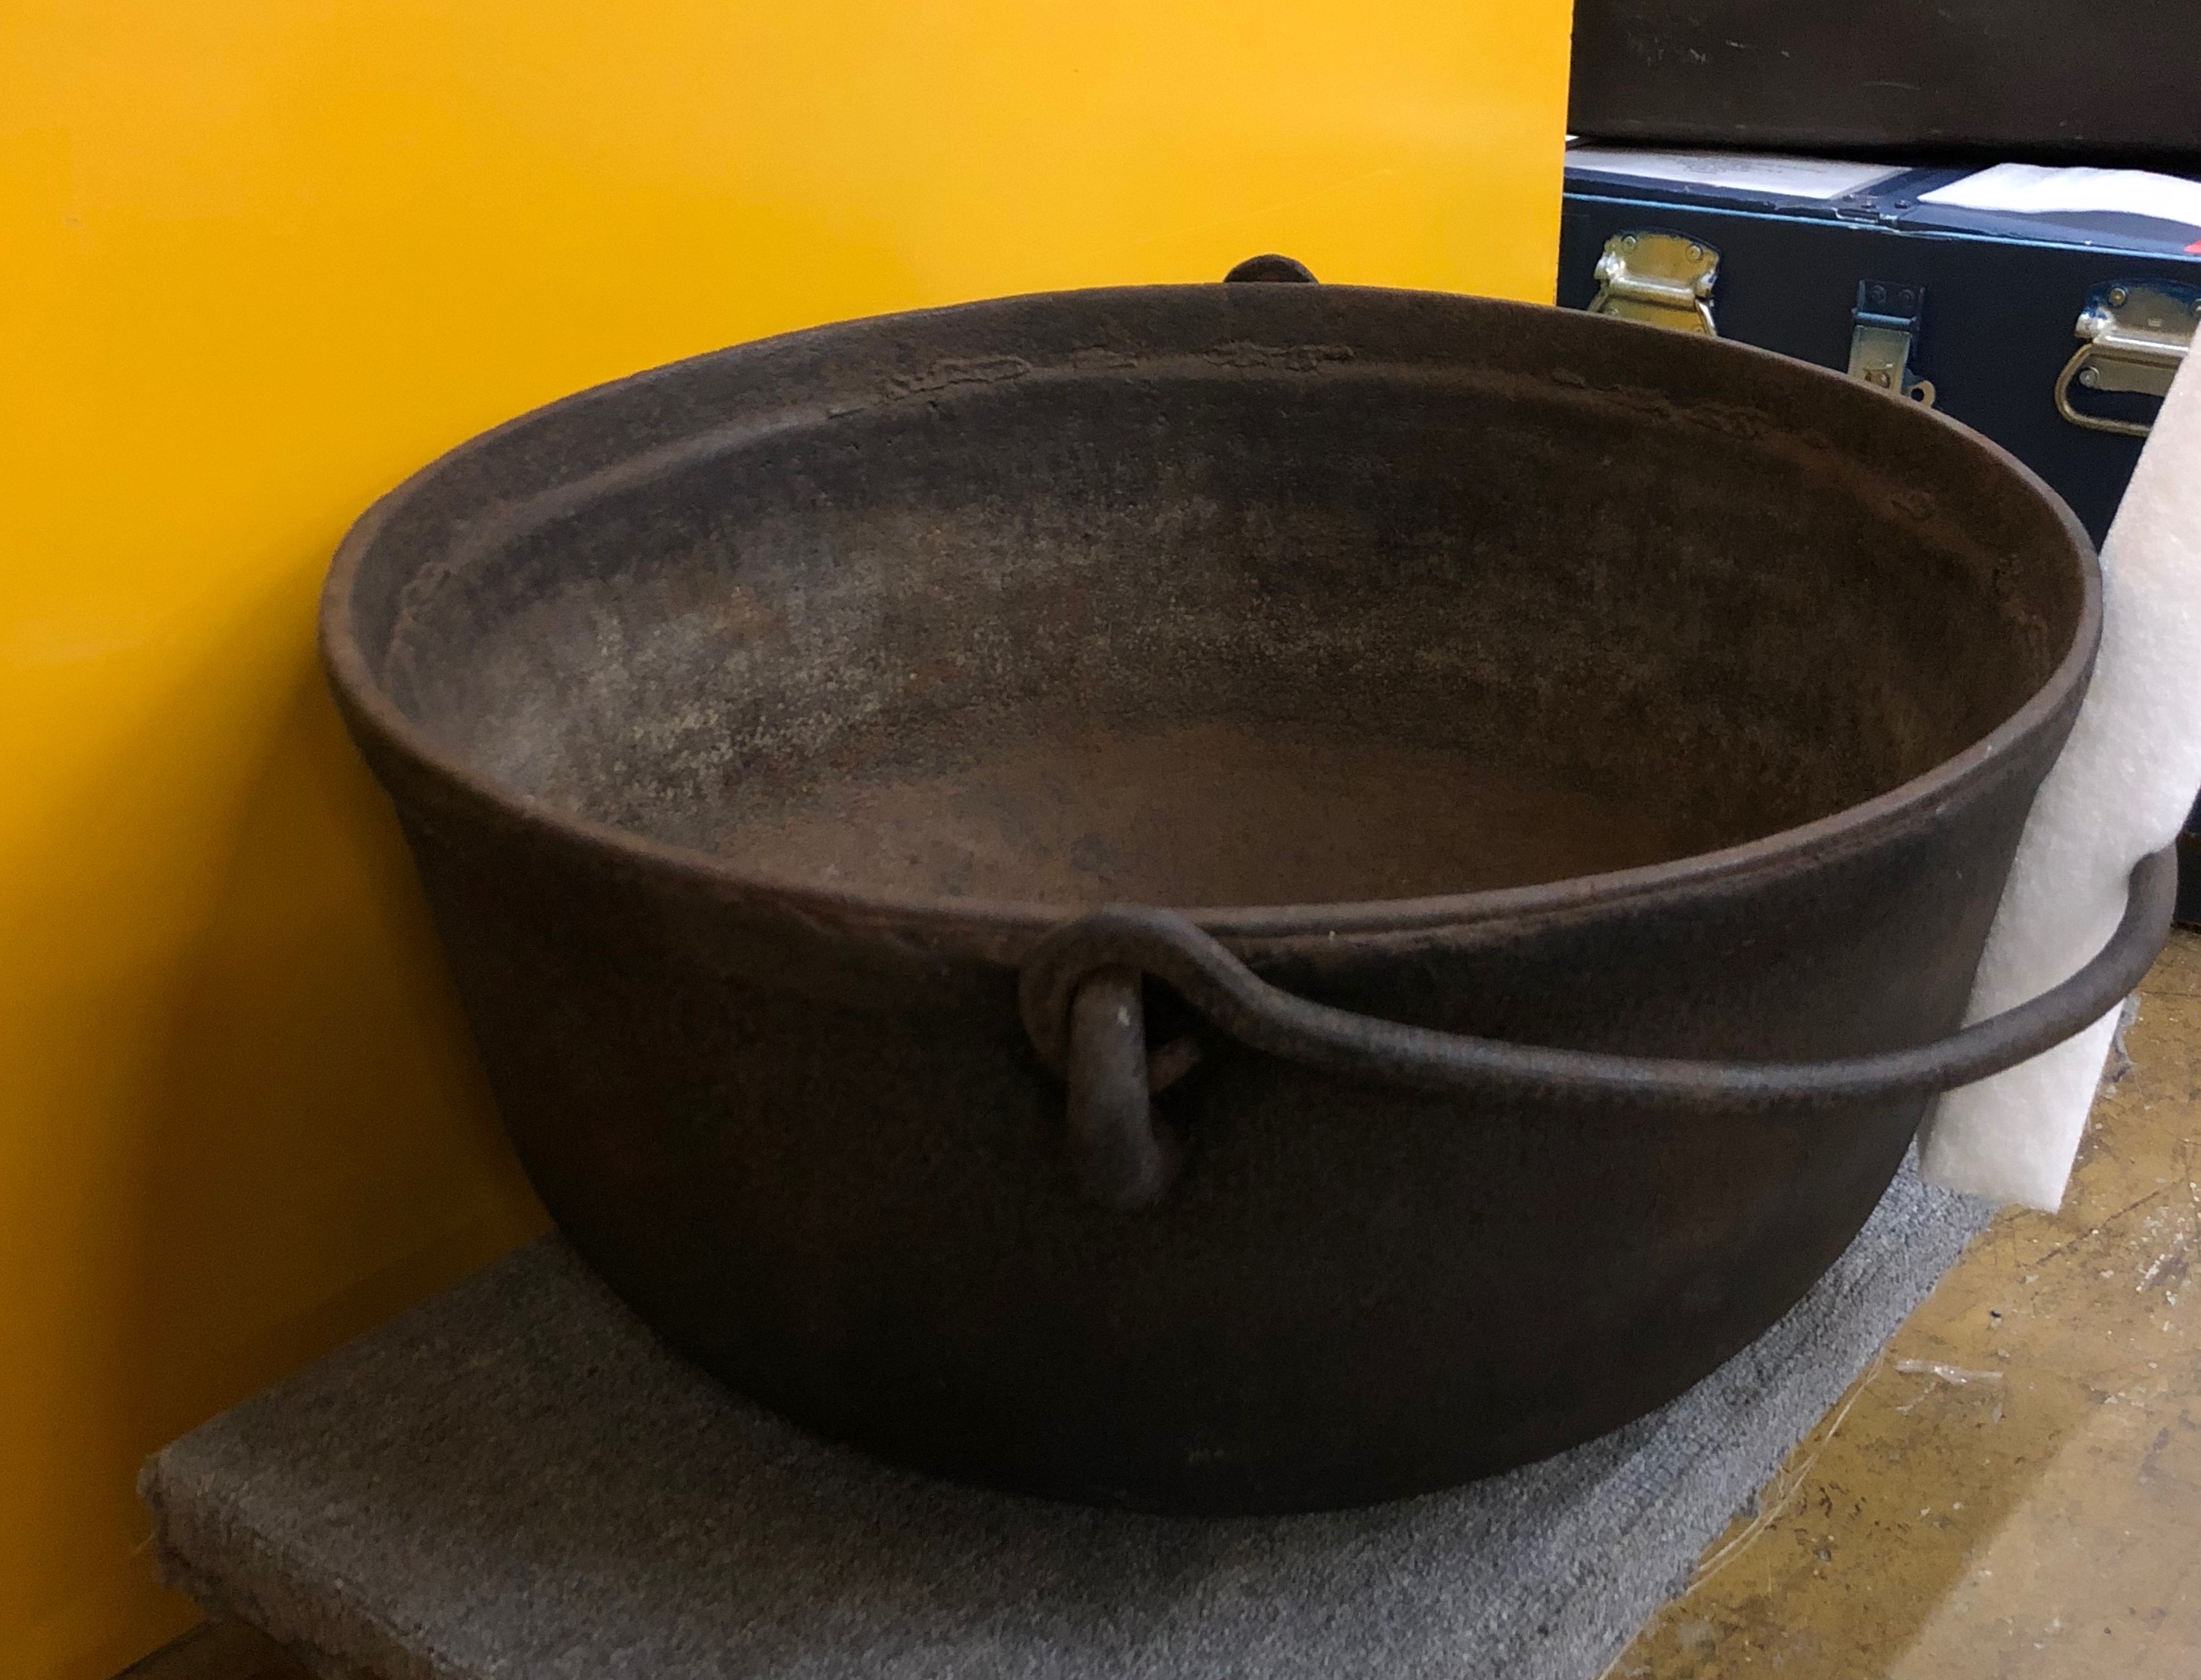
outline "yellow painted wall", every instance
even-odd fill
[[[159,1442],[539,1228],[540,1214],[499,1138],[390,819],[341,737],[309,659],[313,599],[327,555],[351,516],[414,466],[489,424],[578,387],[721,344],[843,315],[1044,287],[1211,278],[1265,249],[1298,255],[1324,278],[1547,297],[1555,256],[1568,0],[0,0],[0,1673],[14,1680],[99,1680],[191,1618],[150,1583],[133,1468]]]

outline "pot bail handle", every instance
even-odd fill
[[[1271,984],[1181,913],[1155,908],[1112,907],[1055,928],[1036,943],[1020,971],[1018,1009],[1035,1050],[1068,1084],[1071,1147],[1087,1192],[1113,1207],[1141,1207],[1159,1198],[1175,1169],[1177,1144],[1153,1116],[1138,978],[1147,974],[1170,985],[1213,1025],[1248,1047],[1307,1066],[1442,1093],[1548,1100],[1616,1101],[1693,1113],[1796,1113],[1852,1103],[1934,1095],[2010,1069],[2073,1037],[2117,1007],[2146,974],[2167,940],[2177,896],[2176,847],[2145,857],[2132,872],[2123,919],[2100,952],[2069,978],[2034,1000],[1923,1046],[1809,1063],[1673,1060],[1529,1046],[1412,1026],[1312,1002]]]
[[[1069,1003],[1069,1049],[1064,1072],[1067,1089],[1067,1146],[1082,1192],[1100,1205],[1127,1210],[1150,1206],[1165,1194],[1177,1176],[1183,1152],[1174,1133],[1155,1121],[1150,1101],[1154,1082],[1148,1059],[1140,972],[1130,966],[1107,966],[1092,971],[1077,984]]]

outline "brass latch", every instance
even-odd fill
[[[2069,422],[2088,429],[2134,437],[2148,436],[2150,425],[2084,414],[2073,406],[2070,390],[2074,383],[2088,391],[2165,397],[2192,344],[2201,319],[2201,286],[2161,281],[2129,281],[2101,287],[2091,294],[2075,330],[2082,344],[2063,368],[2054,391],[2058,410]]]
[[[1620,233],[1607,241],[1594,272],[1600,286],[1588,310],[1666,328],[1717,336],[1710,301],[1717,279],[1720,253],[1701,241],[1673,233],[1640,231]]]
[[[1913,284],[1867,281],[1859,284],[1848,371],[1850,376],[1881,390],[1932,406],[1937,395],[1932,382],[1914,375],[1911,367],[1922,324],[1924,288]]]

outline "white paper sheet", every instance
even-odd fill
[[[1641,150],[1583,145],[1568,150],[1567,164],[1630,177],[1827,202],[1852,194],[1903,173],[1905,167],[1814,158],[1718,152]]]
[[[2201,182],[2150,172],[2078,167],[2062,167],[2011,163],[1999,165],[1920,196],[1921,203],[1985,212],[2034,214],[2063,213],[2122,213],[2185,224],[2201,232]]]

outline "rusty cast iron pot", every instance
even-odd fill
[[[2022,824],[2081,701],[2100,628],[2096,559],[2066,509],[2013,461],[1966,429],[1840,378],[1740,347],[1504,302],[1281,282],[1068,292],[837,325],[699,357],[561,401],[452,451],[374,507],[342,546],[322,608],[326,665],[357,743],[396,802],[507,1125],[556,1222],[620,1295],[679,1351],[794,1419],[887,1457],[972,1481],[1080,1501],[1205,1513],[1333,1507],[1439,1487],[1531,1460],[1639,1416],[1708,1372],[1792,1306],[1853,1237],[1893,1177],[1933,1092],[2038,1051],[2110,1007],[2162,939],[2162,872],[2144,868],[2119,942],[2030,1012],[1956,1032]]]

